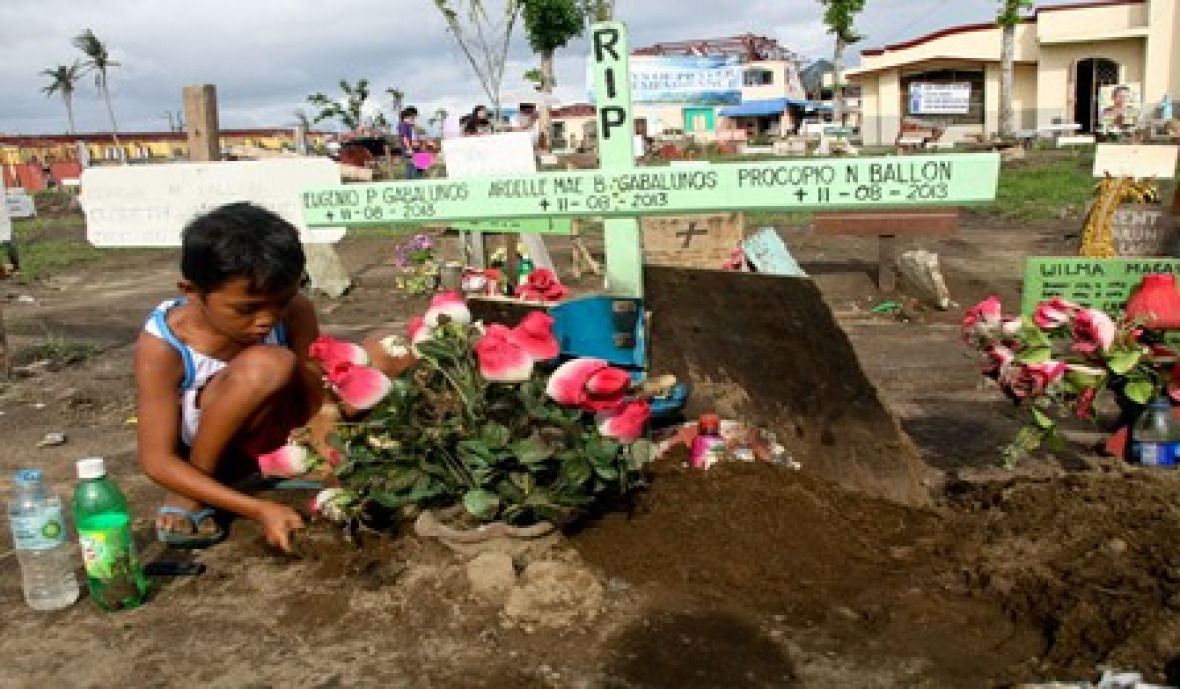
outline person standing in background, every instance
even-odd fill
[[[418,112],[415,107],[411,106],[401,110],[398,128],[398,133],[401,155],[405,162],[405,179],[418,179],[422,177],[422,172],[414,163],[414,154],[420,147],[420,143],[415,126],[415,122]]]

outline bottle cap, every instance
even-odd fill
[[[703,429],[709,429],[715,432],[719,430],[720,420],[719,416],[714,413],[704,413],[706,414],[701,414],[698,420],[698,428]]]
[[[102,457],[91,457],[76,461],[77,476],[81,480],[88,480],[101,478],[106,475],[104,461]]]
[[[42,471],[38,469],[21,469],[14,472],[13,476],[13,480],[18,483],[38,483],[42,481],[43,477]]]

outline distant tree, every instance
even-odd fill
[[[108,81],[108,72],[110,68],[120,66],[118,62],[111,59],[107,47],[94,33],[90,28],[72,39],[73,45],[88,57],[81,65],[86,72],[92,72],[95,76],[95,82],[105,102],[112,129],[112,137],[121,159],[125,161],[124,153],[118,137],[118,129],[110,97]]]
[[[521,0],[523,4],[523,19],[530,46],[541,58],[539,91],[544,95],[539,110],[539,127],[546,142],[549,138],[550,122],[549,97],[555,84],[553,65],[555,49],[563,47],[572,39],[583,33],[585,15],[576,0]]]
[[[346,130],[353,131],[361,128],[364,124],[363,108],[370,95],[368,79],[361,78],[353,85],[343,79],[338,83],[344,95],[343,101],[332,99],[322,93],[317,92],[307,97],[309,103],[320,109],[313,119],[313,123],[318,123],[325,120],[339,120]]]
[[[612,21],[614,14],[615,0],[580,0],[579,5],[582,13],[588,22],[599,22]]]
[[[438,108],[428,120],[428,124],[440,130],[443,126],[448,115],[448,111],[443,108]]]
[[[503,0],[498,12],[489,12],[483,0],[433,0],[443,16],[448,28],[475,73],[483,91],[489,97],[496,122],[501,120],[501,89],[511,37],[522,8],[522,0]]]
[[[76,61],[70,65],[59,65],[53,68],[43,70],[41,74],[48,77],[52,80],[49,85],[41,89],[47,96],[60,95],[67,110],[69,130],[70,135],[76,133],[75,121],[72,106],[72,100],[75,90],[75,85],[83,75],[83,68],[80,62]]]
[[[527,70],[522,75],[523,79],[533,85],[534,89],[540,91],[543,80],[542,71],[538,66]]]
[[[404,104],[405,95],[403,91],[396,88],[387,88],[385,92],[391,99],[392,114],[395,119],[400,119],[400,114]]]
[[[998,0],[999,6],[996,22],[1002,28],[1001,61],[999,132],[1001,137],[1010,138],[1014,133],[1013,92],[1015,53],[1015,29],[1022,19],[1022,11],[1033,7],[1033,0]]]
[[[834,34],[835,40],[833,67],[833,120],[837,123],[843,123],[844,88],[843,77],[843,57],[846,47],[863,39],[854,27],[856,15],[864,9],[865,0],[818,0],[824,8],[823,21],[829,33]]]

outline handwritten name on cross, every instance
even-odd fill
[[[604,218],[607,276],[611,293],[620,296],[642,296],[642,242],[636,217],[745,210],[817,210],[960,205],[989,202],[995,198],[1000,162],[998,153],[983,153],[851,158],[810,158],[678,167],[633,167],[634,129],[630,106],[629,50],[624,26],[616,22],[596,23],[591,30],[602,169],[447,179],[343,185],[304,191],[301,202],[307,226],[443,222],[598,216]]]

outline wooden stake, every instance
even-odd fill
[[[11,362],[8,351],[6,333],[3,316],[3,308],[0,304],[0,378],[9,380],[11,372]]]

